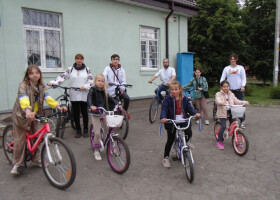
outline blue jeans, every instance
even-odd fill
[[[156,96],[158,91],[159,92],[159,96],[160,100],[159,98],[160,102],[163,100],[163,97],[161,93],[163,91],[165,91],[166,95],[170,94],[169,93],[169,86],[167,86],[163,84],[161,84],[159,88],[155,90],[155,92]]]

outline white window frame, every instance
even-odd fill
[[[63,46],[62,41],[63,41],[62,36],[61,21],[62,17],[61,14],[57,13],[54,14],[56,14],[59,16],[59,20],[60,28],[49,27],[37,26],[33,25],[29,25],[23,24],[23,30],[25,57],[25,66],[27,69],[28,65],[28,61],[27,54],[28,56],[27,48],[27,44],[26,31],[28,30],[35,31],[39,31],[40,50],[41,66],[39,66],[42,72],[63,72],[64,70]],[[61,67],[51,68],[47,68],[46,65],[46,51],[45,36],[44,31],[47,30],[51,30],[58,31],[60,34],[60,45],[61,53],[60,51],[61,57]],[[42,12],[47,13],[44,11],[39,11],[35,10],[38,12]],[[22,9],[25,10],[33,10],[31,9]]]
[[[140,26],[140,61],[141,71],[158,71],[160,68],[160,64],[159,60],[160,56],[160,29],[158,28],[144,26]],[[152,68],[150,65],[150,61],[149,52],[150,52],[149,45],[149,41],[157,41],[157,56],[156,60],[157,62],[157,66],[156,68]],[[143,66],[142,63],[142,41],[146,41],[146,47],[147,65],[149,66]],[[156,31],[158,36],[157,39],[155,39],[143,38],[141,33],[144,32],[142,31],[153,33]]]

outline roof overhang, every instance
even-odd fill
[[[198,15],[198,11],[201,9],[197,4],[190,2],[186,0],[140,0],[116,0],[116,1],[134,5],[144,7],[151,9],[159,10],[165,12],[169,12],[171,9],[171,5],[173,1],[174,4],[173,6],[174,14],[183,15],[181,16],[191,17],[196,16]]]

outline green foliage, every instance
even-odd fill
[[[276,87],[275,87],[270,90],[270,98],[275,99],[280,99],[280,86]]]
[[[252,96],[253,91],[257,89],[257,86],[254,84],[248,84],[246,85],[245,96]]]
[[[250,66],[249,74],[254,75],[264,81],[272,78],[273,62],[274,39],[276,0],[245,0],[245,5],[241,9],[236,0],[194,0],[201,8],[197,17],[190,18],[189,23],[189,50],[195,52],[194,65],[201,68],[210,85],[219,81],[223,68],[229,64],[228,57],[233,52],[239,55],[239,59],[238,64],[245,66]]]

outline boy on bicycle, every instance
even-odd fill
[[[126,76],[124,68],[119,64],[120,60],[120,59],[119,55],[115,54],[114,53],[111,57],[111,61],[110,65],[105,68],[103,74],[106,80],[107,84],[107,90],[108,94],[112,97],[116,97],[115,91],[116,87],[115,85],[110,86],[108,83],[122,84],[126,84]],[[128,118],[129,119],[130,119],[130,115],[128,113],[128,109],[130,101],[130,97],[127,95],[126,90],[124,86],[121,86],[120,88],[121,90],[121,94],[120,99],[123,99],[124,103],[124,107],[123,107],[127,114]]]
[[[162,83],[159,88],[155,90],[155,93],[156,95],[158,91],[159,93],[159,98],[160,96],[159,102],[161,103],[163,99],[163,97],[161,94],[162,91],[166,91],[165,92],[167,96],[169,93],[169,87],[172,82],[176,79],[176,73],[174,68],[169,66],[169,61],[166,57],[163,61],[163,64],[164,68],[160,69],[148,82],[148,83],[152,83],[159,75],[162,82]]]

